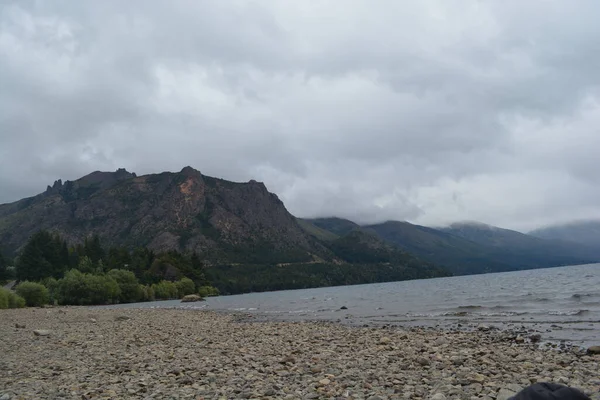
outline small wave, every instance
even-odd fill
[[[449,312],[445,312],[440,315],[447,316],[467,316],[472,314],[466,311],[460,311],[456,312],[450,311]]]
[[[515,316],[524,315],[528,313],[526,312],[519,312],[507,311],[505,312],[498,312],[482,313],[480,314],[481,316],[492,317],[500,316],[504,317]]]
[[[592,297],[596,295],[594,294],[589,294],[591,293],[586,294],[582,294],[576,293],[572,295],[571,298],[578,300],[580,300],[581,298]]]
[[[585,315],[590,312],[588,311],[590,310],[581,309],[583,310],[579,310],[559,311],[549,311],[548,314],[550,315],[569,316],[574,316]]]

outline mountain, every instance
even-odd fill
[[[599,249],[600,247],[600,221],[579,221],[566,224],[550,226],[529,232],[530,235],[545,239],[554,239],[573,242]]]
[[[72,245],[82,242],[93,234],[105,247],[146,247],[156,252],[177,251],[198,254],[205,265],[217,267],[209,273],[229,292],[244,290],[268,290],[340,284],[365,283],[449,275],[446,271],[405,253],[375,237],[336,228],[336,234],[323,229],[307,220],[298,219],[291,215],[276,195],[268,191],[264,184],[252,180],[246,183],[236,183],[204,175],[189,166],[180,171],[138,176],[123,169],[112,172],[95,172],[74,181],[57,181],[43,193],[14,203],[0,205],[0,242],[2,251],[10,255],[16,255],[31,235],[40,230],[54,231]]]
[[[213,262],[308,262],[320,257],[331,258],[329,251],[306,234],[276,195],[268,192],[264,184],[254,181],[246,183],[235,183],[202,175],[199,171],[186,167],[179,172],[137,176],[122,169],[112,173],[96,172],[72,182],[57,182],[40,195],[13,203],[0,206],[0,240],[6,250],[14,252],[36,231],[43,229],[57,232],[70,243],[82,242],[89,235],[98,235],[102,242],[109,246],[145,246],[157,251],[175,250],[182,251],[196,251]]]
[[[347,234],[354,230],[361,228],[359,225],[349,220],[335,217],[330,217],[328,218],[305,219],[303,220],[321,229],[332,233],[339,236],[342,236]]]
[[[383,239],[397,246],[401,249],[413,254],[423,259],[446,267],[456,274],[465,274],[507,271],[515,268],[489,256],[489,251],[486,247],[471,241],[437,229],[411,224],[407,222],[389,221],[384,223],[366,226],[362,229],[373,232]]]
[[[431,228],[398,221],[389,221],[384,223],[352,228],[372,233],[391,244],[426,261],[446,267],[455,274],[466,274],[496,272],[586,263],[600,260],[600,251],[572,243],[554,240],[545,240],[521,233],[480,223],[457,223],[445,228]],[[333,224],[323,223],[319,225],[322,229],[338,229],[339,223]],[[350,220],[342,225],[349,227]]]
[[[521,269],[550,266],[587,263],[600,260],[600,251],[586,246],[560,240],[548,239],[543,239],[530,235],[515,231],[475,222],[456,223],[440,230],[490,248],[489,254],[500,261]]]

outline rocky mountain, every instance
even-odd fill
[[[96,172],[74,181],[57,181],[42,194],[13,203],[0,205],[0,240],[6,252],[15,253],[31,234],[41,229],[57,232],[71,243],[82,242],[87,235],[98,235],[103,243],[109,246],[146,246],[157,251],[171,250],[196,251],[212,262],[304,262],[332,258],[330,251],[306,234],[276,195],[268,192],[264,184],[255,181],[236,183],[206,176],[189,166],[178,172],[138,176],[121,169],[114,172]]]
[[[584,245],[598,249],[600,249],[600,221],[594,220],[588,221],[580,221],[546,227],[529,232],[530,235],[545,239],[552,239],[575,242]]]
[[[384,242],[378,237],[358,231],[345,234],[342,229],[334,229],[336,234],[321,228],[307,220],[297,219],[287,211],[283,203],[260,182],[236,183],[207,176],[188,166],[176,173],[167,172],[141,176],[120,169],[115,172],[96,172],[74,181],[57,181],[44,192],[36,196],[0,206],[0,242],[4,253],[15,256],[33,233],[43,230],[56,232],[71,245],[83,242],[87,237],[96,236],[105,247],[146,247],[158,253],[173,250],[185,253],[196,252],[205,264],[216,266],[210,273],[227,292],[266,290],[387,281],[448,275],[447,271],[420,260]]]

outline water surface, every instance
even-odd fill
[[[386,283],[271,292],[216,297],[200,303],[181,303],[177,300],[118,305],[109,307],[146,308],[177,307],[227,311],[238,311],[252,314],[259,318],[283,320],[327,320],[353,324],[387,324],[405,326],[428,326],[451,327],[484,324],[505,328],[524,328],[539,330],[545,340],[564,341],[580,345],[600,344],[600,264],[585,265],[502,273]]]

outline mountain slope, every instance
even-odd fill
[[[581,245],[558,240],[547,240],[515,231],[479,223],[456,223],[440,230],[471,241],[487,247],[490,256],[508,264],[516,266],[518,269],[592,262],[600,259],[600,251]]]
[[[566,224],[551,226],[539,229],[529,232],[530,235],[545,239],[553,239],[573,242],[599,249],[600,249],[600,221],[580,221]]]
[[[600,252],[587,247],[561,241],[550,241],[537,238],[518,232],[478,223],[454,224],[447,228],[436,229],[412,224],[405,222],[393,221],[360,227],[350,221],[329,218],[318,225],[323,229],[333,229],[339,232],[339,226],[372,233],[391,244],[426,261],[446,267],[455,274],[466,274],[496,272],[595,262],[600,260]],[[310,220],[314,225],[317,220]]]
[[[360,229],[359,225],[349,220],[335,217],[330,217],[328,218],[305,219],[303,220],[323,230],[328,231],[336,235],[341,236],[345,235],[356,229]]]

